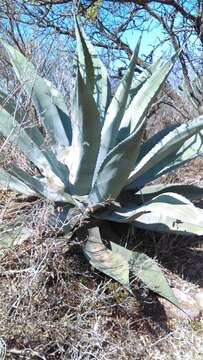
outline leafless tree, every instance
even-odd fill
[[[203,66],[203,5],[202,0],[122,0],[41,0],[37,1],[27,0],[1,0],[0,5],[0,28],[4,37],[15,44],[22,52],[38,61],[38,67],[42,74],[50,77],[64,89],[70,85],[68,80],[58,75],[63,73],[62,68],[70,72],[69,64],[73,62],[74,46],[74,33],[73,14],[80,14],[81,19],[93,43],[98,47],[103,59],[111,70],[111,75],[115,80],[121,76],[131,55],[134,45],[132,33],[148,34],[148,45],[150,45],[138,59],[138,67],[147,67],[156,57],[162,47],[169,51],[183,49],[179,54],[179,63],[176,67],[176,84],[178,73],[181,81],[183,77],[189,89],[191,96],[196,97],[190,82],[194,77],[201,75]],[[157,38],[150,39],[150,32],[157,27]]]

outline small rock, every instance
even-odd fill
[[[176,288],[173,288],[173,291],[179,303],[180,307],[183,311],[182,311],[172,304],[166,300],[162,298],[159,298],[159,300],[164,307],[165,312],[168,319],[186,319],[190,318],[191,320],[195,320],[201,316],[201,309],[199,303],[191,295],[187,294]],[[202,307],[203,305],[203,293],[202,295]]]

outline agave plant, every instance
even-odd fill
[[[27,117],[16,110],[15,100],[8,100],[0,110],[0,133],[12,144],[16,145],[39,171],[36,177],[16,165],[9,166],[7,170],[1,168],[0,177],[1,189],[8,188],[29,195],[42,196],[62,206],[63,212],[53,215],[50,221],[57,223],[62,222],[64,231],[72,234],[87,221],[88,239],[84,242],[83,251],[93,267],[115,279],[131,292],[130,274],[139,279],[152,290],[177,305],[177,301],[161,270],[156,262],[143,253],[132,251],[112,242],[107,246],[103,243],[100,233],[103,220],[118,223],[127,223],[134,227],[181,234],[203,235],[203,210],[195,207],[191,201],[203,197],[203,189],[196,186],[184,184],[156,185],[145,185],[201,154],[203,149],[203,115],[184,124],[171,126],[162,130],[148,140],[143,141],[143,135],[146,125],[146,115],[170,72],[176,59],[176,54],[166,61],[161,58],[134,80],[134,71],[140,45],[139,40],[125,74],[113,96],[106,68],[99,58],[94,48],[86,36],[82,28],[76,19],[77,59],[75,86],[72,101],[71,118],[62,94],[48,81],[38,75],[34,66],[16,49],[4,42],[3,43],[18,79],[30,98],[40,118],[43,127],[42,131],[35,126],[29,128],[22,120]],[[8,243],[11,233],[7,231],[1,239]],[[1,100],[8,97],[1,91]]]

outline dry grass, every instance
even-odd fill
[[[24,217],[29,215],[30,221],[29,226],[35,228],[34,236],[14,251],[8,250],[1,259],[0,272],[0,337],[6,342],[7,351],[6,359],[71,359],[97,359],[101,360],[122,359],[161,359],[166,360],[171,359],[203,359],[203,324],[202,320],[192,323],[188,321],[174,322],[168,322],[164,311],[157,298],[145,289],[137,285],[135,289],[135,299],[131,296],[117,284],[102,276],[98,273],[94,273],[84,258],[80,248],[77,244],[58,239],[47,227],[47,215],[51,205],[38,200],[30,206],[24,208]],[[188,291],[193,291],[197,288],[198,276],[194,279],[188,277],[188,273],[183,270],[184,262],[188,270],[188,262],[192,259],[191,254],[187,258],[190,246],[183,248],[180,244],[180,238],[157,236],[152,233],[137,232],[135,240],[142,238],[142,247],[146,247],[151,255],[156,255],[168,269],[167,275],[172,284],[186,287]],[[6,196],[4,203],[11,210],[16,198]],[[150,243],[156,244],[154,253],[154,246],[149,247]],[[4,212],[5,216],[11,216],[9,212]],[[188,282],[182,280],[183,277],[188,278]],[[198,260],[199,264],[203,263],[202,258]],[[14,208],[12,216],[16,216]],[[203,274],[202,268],[199,275]],[[195,266],[191,262],[191,268]],[[181,238],[182,244],[185,240]],[[168,260],[172,257],[174,261]]]

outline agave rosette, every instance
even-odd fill
[[[94,267],[115,279],[131,291],[129,273],[140,279],[151,289],[177,305],[175,297],[157,263],[145,254],[129,250],[113,243],[109,249],[103,244],[99,229],[95,224],[95,219],[106,220],[113,222],[130,223],[140,228],[185,234],[203,235],[203,211],[195,206],[191,201],[203,197],[203,189],[197,186],[184,184],[156,185],[145,185],[158,177],[170,171],[201,154],[203,150],[203,115],[184,124],[171,126],[159,132],[150,139],[143,141],[143,135],[146,125],[146,115],[170,72],[176,59],[176,54],[167,61],[160,59],[134,80],[134,71],[140,45],[139,40],[126,72],[113,97],[106,68],[76,19],[77,57],[77,70],[70,118],[67,105],[61,93],[48,81],[38,75],[34,66],[16,49],[4,42],[3,43],[18,79],[32,101],[44,128],[44,133],[35,126],[31,127],[22,126],[23,115],[16,110],[16,105],[13,100],[7,101],[5,107],[0,109],[0,133],[11,143],[17,146],[38,170],[40,176],[32,176],[16,165],[10,166],[7,170],[1,169],[0,182],[2,189],[8,188],[29,195],[39,195],[57,203],[63,203],[67,220],[71,220],[76,208],[76,225],[86,213],[91,223],[89,230],[89,237],[83,249],[86,256]],[[6,99],[7,95],[2,90],[0,94],[1,99]],[[49,139],[49,146],[45,145],[47,135]],[[70,230],[69,226],[63,229]]]

